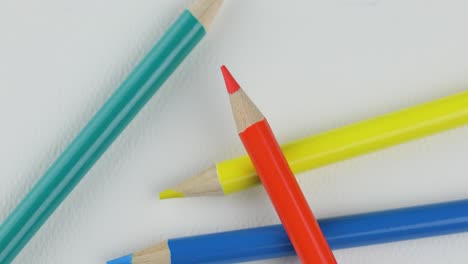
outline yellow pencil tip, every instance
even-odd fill
[[[160,193],[159,196],[161,200],[169,199],[174,198],[182,198],[186,196],[184,194],[171,189],[169,189]]]

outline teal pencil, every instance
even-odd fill
[[[222,0],[197,0],[192,6],[183,13],[142,61],[91,120],[27,195],[0,226],[0,264],[10,264],[17,255],[95,163],[142,108],[204,36],[208,27],[210,26],[222,3]]]

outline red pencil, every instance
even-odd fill
[[[312,264],[331,263],[336,263],[334,256],[296,180],[267,121],[263,115],[241,88],[225,66],[221,67],[230,98],[234,116],[240,137],[275,208],[302,263]]]

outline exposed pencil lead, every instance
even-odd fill
[[[126,255],[128,256],[121,257],[107,262],[107,264],[132,264],[132,255]]]
[[[232,75],[225,65],[224,64],[221,68],[222,73],[225,81],[227,90],[229,94],[233,94],[234,93],[240,89],[240,85],[238,83]]]
[[[182,198],[186,196],[183,193],[176,191],[172,189],[168,189],[159,193],[159,196],[160,200],[163,200],[175,198]]]

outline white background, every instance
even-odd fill
[[[227,0],[209,35],[138,116],[17,258],[15,263],[34,264],[98,264],[168,238],[279,223],[278,219],[263,190],[258,188],[228,197],[159,201],[156,194],[218,161],[243,154],[243,149],[236,133],[219,67],[226,63],[248,93],[268,118],[280,141],[285,142],[465,90],[468,85],[467,1],[349,0],[302,0],[280,1],[258,0]],[[74,1],[52,0],[0,0],[0,217],[2,221],[156,41],[189,2],[168,0],[88,0]],[[464,127],[302,174],[299,180],[317,216],[325,217],[467,198],[468,170],[468,128]],[[338,262],[347,264],[378,263],[466,263],[468,234],[455,235],[347,250],[335,251]],[[297,263],[296,257],[260,263]]]

